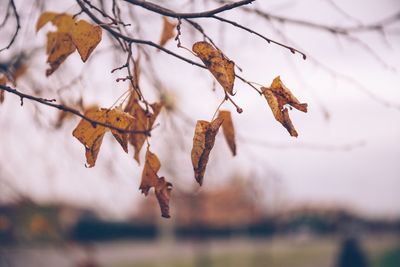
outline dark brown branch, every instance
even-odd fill
[[[250,29],[234,21],[229,20],[215,15],[214,15],[210,17],[232,25],[239,28],[244,30],[248,32],[256,35],[261,38],[265,40],[269,43],[273,43],[280,46],[285,48],[291,51],[293,54],[297,52],[298,53],[302,55],[303,59],[306,59],[306,54],[300,51],[299,50],[289,46],[273,40],[266,37],[261,34]]]
[[[3,51],[9,49],[14,42],[16,38],[21,27],[20,24],[20,18],[15,5],[14,0],[10,0],[10,5],[14,13],[17,25],[16,24],[16,29],[8,45],[0,50],[1,53]]]
[[[154,47],[164,52],[182,60],[193,65],[195,65],[202,68],[206,67],[202,65],[193,61],[173,52],[173,51],[167,49],[151,41],[139,39],[132,38],[122,34],[114,30],[96,17],[84,4],[81,0],[76,0],[79,5],[86,14],[96,23],[112,35],[117,39],[121,39],[129,43],[133,43],[142,44]]]
[[[195,66],[205,69],[207,69],[207,67],[201,64],[184,57],[151,41],[139,39],[135,39],[127,36],[114,30],[110,27],[97,18],[84,4],[81,0],[76,0],[78,4],[85,13],[97,24],[108,32],[117,39],[121,39],[129,43],[143,44],[154,47],[166,53],[184,61]],[[247,80],[240,76],[236,74],[235,76],[241,80],[246,83],[254,89],[259,90],[248,82]]]
[[[37,97],[19,92],[18,90],[5,85],[0,85],[0,90],[6,91],[15,95],[19,96],[21,101],[21,105],[23,105],[23,99],[28,99],[32,101],[58,109],[64,112],[67,112],[75,115],[89,122],[94,126],[98,125],[109,128],[113,130],[116,130],[122,133],[139,134],[143,134],[149,136],[152,130],[153,129],[143,130],[144,131],[136,130],[129,130],[113,126],[109,124],[94,120],[88,117],[81,113],[77,110],[60,104],[55,104],[55,99],[48,99]]]
[[[181,13],[175,12],[171,10],[145,0],[125,0],[125,1],[134,5],[140,6],[148,10],[165,16],[177,18],[192,18],[209,17],[225,11],[249,4],[256,0],[244,0],[236,2],[226,4],[220,7],[213,10],[195,13]]]

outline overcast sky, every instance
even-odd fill
[[[239,116],[228,102],[222,108],[231,110],[238,137],[238,157],[232,158],[222,135],[218,135],[206,174],[203,191],[222,184],[238,174],[258,184],[264,193],[264,200],[272,202],[279,208],[307,203],[346,206],[372,216],[400,216],[400,125],[400,79],[398,73],[400,68],[399,23],[391,27],[399,33],[384,36],[374,33],[355,35],[373,48],[378,58],[356,43],[328,33],[288,24],[270,23],[254,16],[233,11],[222,14],[227,18],[235,19],[273,39],[287,43],[305,52],[311,58],[305,61],[278,46],[270,45],[252,35],[218,22],[202,19],[198,20],[231,59],[244,70],[243,74],[247,79],[268,86],[278,74],[300,101],[309,103],[308,114],[293,110],[289,113],[300,136],[296,140],[274,119],[265,100],[257,95],[252,89],[239,81],[235,85],[236,94],[235,99],[244,110]],[[95,168],[85,169],[84,147],[70,134],[79,120],[70,120],[59,130],[52,129],[49,118],[53,121],[57,112],[41,106],[39,114],[27,99],[22,108],[17,97],[6,94],[6,101],[0,107],[0,178],[20,191],[40,201],[60,201],[93,207],[100,207],[110,214],[122,216],[130,212],[142,198],[138,189],[141,169],[132,158],[132,150],[127,155],[110,136],[105,137]],[[155,53],[156,71],[168,91],[175,97],[179,108],[190,120],[183,120],[181,115],[172,116],[164,113],[159,117],[160,126],[154,132],[151,142],[153,151],[159,154],[163,166],[161,170],[174,184],[176,190],[190,190],[194,180],[190,157],[191,142],[196,119],[210,120],[223,95],[221,88],[217,86],[217,92],[212,91],[212,76],[207,72],[182,62],[162,53]],[[127,84],[115,83],[118,74],[110,74],[111,69],[123,64],[123,57],[117,63],[108,51],[109,44],[105,38],[96,50],[103,51],[83,65],[76,54],[67,59],[63,66],[49,79],[44,76],[46,55],[42,49],[30,65],[28,76],[21,80],[21,89],[34,86],[33,80],[50,88],[58,88],[83,72],[83,81],[69,90],[77,92],[82,91],[87,103],[97,103],[108,108],[127,88]],[[397,0],[373,1],[344,1],[334,1],[343,10],[355,17],[350,20],[326,1],[256,1],[255,5],[264,10],[289,17],[307,20],[329,25],[353,26],[359,20],[366,24],[378,21],[399,11],[400,6]],[[15,51],[28,45],[44,47],[47,28],[34,35],[35,14],[22,21],[22,29],[15,45]],[[161,29],[161,18],[149,15],[147,11],[139,10],[145,17],[143,28],[147,38],[157,42]],[[49,1],[53,10],[74,12],[79,10],[71,1]],[[314,64],[313,58],[337,72],[356,80],[363,88],[340,76],[333,76]],[[190,48],[194,40],[202,40],[199,36],[193,38],[187,31],[187,25],[183,25],[182,43]],[[145,93],[151,101],[158,97],[144,79],[142,88],[149,88]],[[177,49],[171,41],[167,47],[196,61],[188,52]],[[51,89],[45,97],[56,97]],[[33,122],[38,118],[43,122],[41,126]],[[3,61],[11,51],[0,55]],[[384,100],[398,107],[383,105]],[[17,6],[21,8],[25,1],[17,1]],[[285,40],[274,28],[286,35]],[[30,13],[25,7],[21,14]]]

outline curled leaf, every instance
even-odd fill
[[[49,32],[47,35],[47,46],[46,50],[48,55],[47,61],[51,67],[46,72],[47,76],[51,75],[65,60],[65,59],[77,49],[83,62],[87,60],[91,53],[101,40],[102,36],[101,28],[99,26],[95,26],[83,20],[76,22],[72,15],[62,13],[44,12],[39,18],[36,25],[36,31],[38,31],[46,24],[50,22],[57,27],[57,32]]]
[[[75,137],[85,146],[86,153],[87,167],[94,167],[104,135],[110,129],[115,138],[120,144],[126,153],[128,151],[127,142],[128,137],[127,134],[114,129],[95,124],[94,125],[86,120],[82,119],[74,130],[72,135]],[[132,124],[135,119],[130,115],[117,108],[111,110],[102,108],[103,109],[92,109],[86,112],[85,116],[95,121],[125,130],[129,130]]]
[[[307,112],[307,103],[300,103],[297,99],[291,92],[282,82],[278,75],[273,81],[270,87],[261,87],[262,91],[271,109],[276,120],[279,122],[287,129],[291,136],[297,137],[298,134],[292,123],[288,113],[288,109],[283,106],[287,104],[303,112]]]
[[[143,109],[139,102],[139,98],[136,92],[132,91],[129,99],[124,111],[132,115],[135,119],[132,124],[131,129],[134,130],[142,131],[151,129],[156,119],[162,108],[162,104],[158,103],[154,103],[148,106],[152,109],[152,111]],[[140,151],[146,139],[146,135],[130,134],[129,137],[129,142],[133,145],[134,149],[134,159],[140,164],[139,157]]]
[[[167,17],[163,16],[163,28],[159,43],[159,45],[163,47],[167,42],[175,36],[174,30],[177,25],[176,23],[173,23],[168,20]]]
[[[161,211],[162,217],[170,218],[169,209],[169,203],[172,187],[172,183],[166,182],[164,177],[159,178],[157,173],[161,166],[160,162],[157,156],[153,153],[147,148],[144,168],[142,174],[142,178],[141,183],[139,188],[143,194],[148,195],[149,190],[153,187],[155,188],[155,192]]]
[[[233,96],[233,90],[235,75],[234,69],[235,63],[225,57],[223,53],[208,42],[203,41],[201,42],[197,42],[193,45],[192,50],[203,62],[208,69],[224,89],[228,93]]]
[[[218,115],[219,118],[223,119],[222,128],[224,135],[224,136],[233,155],[234,157],[236,154],[236,150],[235,133],[231,115],[231,111],[221,110]]]
[[[194,169],[195,177],[196,181],[202,186],[204,175],[210,152],[214,145],[215,141],[215,137],[223,121],[221,118],[217,118],[211,122],[212,123],[202,120],[197,121],[197,122],[193,139],[193,145],[191,153],[192,164]]]

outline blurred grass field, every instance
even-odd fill
[[[298,240],[292,239],[280,238],[271,240],[238,240],[230,242],[210,242],[206,244],[196,244],[190,253],[170,245],[165,244],[167,250],[179,249],[170,253],[160,252],[160,254],[154,253],[154,256],[146,260],[132,261],[124,261],[105,265],[108,267],[158,267],[163,266],[186,267],[214,266],[215,267],[229,266],[242,267],[259,267],[263,266],[274,267],[334,267],[335,265],[340,243],[337,239],[331,238],[304,240]],[[400,267],[400,243],[393,237],[388,238],[371,238],[362,243],[362,247],[367,256],[371,267]]]

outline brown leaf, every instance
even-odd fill
[[[210,152],[214,145],[215,137],[217,133],[219,128],[223,122],[223,119],[217,118],[211,122],[212,123],[202,120],[198,120],[196,126],[193,141],[193,145],[191,153],[192,163],[194,169],[196,181],[202,186],[204,175]]]
[[[4,102],[5,94],[4,95],[4,90],[0,90],[0,104]],[[6,85],[7,80],[5,76],[1,76],[3,77],[0,77],[0,85]]]
[[[83,62],[87,60],[91,53],[101,40],[102,33],[100,26],[94,26],[83,20],[76,22],[74,18],[69,14],[49,12],[44,12],[39,18],[36,25],[36,31],[40,30],[44,25],[50,22],[57,27],[57,32],[49,32],[47,35],[47,50],[48,57],[47,61],[50,65],[50,69],[46,70],[46,75],[48,76],[52,74],[68,56],[74,52],[76,48],[77,48]]]
[[[144,195],[147,196],[149,191],[151,187],[155,187],[155,192],[161,211],[162,217],[170,218],[169,209],[169,203],[172,187],[172,183],[166,182],[164,177],[159,178],[157,173],[161,166],[160,162],[157,156],[153,153],[147,148],[144,168],[143,170],[141,183],[139,188]]]
[[[49,76],[64,62],[67,57],[75,51],[75,46],[72,42],[70,35],[68,33],[60,32],[49,32],[47,35],[48,40],[47,43],[47,51],[48,57],[47,61],[51,67],[46,70],[46,75]]]
[[[78,51],[80,55],[83,62],[86,62],[91,53],[99,43],[101,41],[102,35],[101,26],[94,26],[83,20],[81,20],[76,23],[71,32],[72,40]]]
[[[287,129],[291,136],[297,137],[298,134],[293,125],[288,114],[288,109],[283,106],[287,104],[303,112],[307,112],[307,103],[300,103],[297,99],[291,92],[282,82],[278,75],[273,81],[270,87],[261,87],[262,91],[271,109],[276,120],[279,122]]]
[[[231,111],[220,110],[219,113],[218,117],[222,119],[223,119],[222,128],[224,135],[224,136],[233,155],[234,157],[236,154],[236,150],[235,133],[231,115]]]
[[[149,110],[146,112],[139,103],[139,99],[137,93],[134,91],[132,91],[126,107],[125,107],[124,111],[132,115],[135,119],[131,127],[132,130],[144,131],[145,130],[151,129],[156,119],[162,108],[162,104],[158,103],[154,103],[150,105],[152,112]],[[129,137],[129,142],[133,145],[134,149],[134,158],[139,164],[140,162],[139,157],[140,151],[146,139],[146,135],[130,134]]]
[[[99,125],[93,125],[89,122],[83,119],[82,119],[74,130],[72,135],[75,137],[85,146],[86,151],[87,167],[94,167],[102,142],[104,134],[109,130],[111,130],[112,134],[120,144],[126,153],[128,151],[127,144],[127,134],[110,128]],[[111,110],[102,108],[103,109],[93,109],[86,112],[85,116],[95,121],[106,124],[126,130],[129,130],[132,124],[135,119],[130,115],[117,108]]]
[[[234,67],[235,65],[233,61],[227,59],[221,51],[215,48],[212,44],[202,41],[203,42],[198,42],[193,45],[192,50],[203,62],[216,79],[221,85],[228,94],[233,95],[233,89],[235,76]]]
[[[163,17],[163,30],[160,38],[159,45],[163,47],[167,42],[175,36],[174,30],[177,25],[176,23],[173,23],[169,21],[166,17]]]

